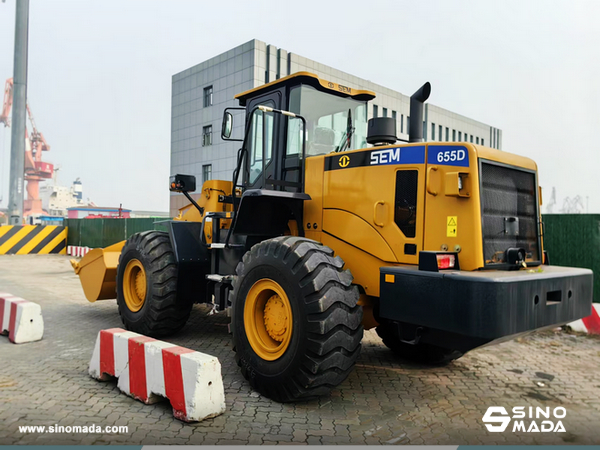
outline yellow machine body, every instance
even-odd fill
[[[306,160],[305,192],[312,197],[305,204],[305,235],[332,248],[343,258],[354,277],[355,283],[361,286],[368,296],[379,297],[379,267],[394,265],[418,265],[418,251],[429,250],[459,251],[461,270],[476,270],[484,267],[481,225],[481,205],[477,164],[465,167],[432,164],[416,164],[364,166],[325,171],[325,165],[339,166],[345,163],[344,158],[366,150],[360,149],[349,152],[311,157]],[[414,237],[406,237],[394,221],[396,171],[418,171],[417,205],[415,217],[416,232]],[[470,161],[476,161],[480,158],[536,171],[538,166],[531,159],[470,143],[443,143],[448,146],[459,145],[467,149]],[[401,150],[408,147],[428,147],[439,143],[401,145]],[[416,245],[414,254],[405,254],[405,244]],[[449,233],[449,219],[457,222],[454,232]],[[396,149],[400,146],[382,146],[368,150]],[[458,175],[464,180],[463,190],[458,190]]]
[[[198,205],[205,210],[203,214],[194,206],[191,203],[179,209],[179,215],[173,219],[176,221],[201,222],[208,212],[232,212],[232,204],[219,202],[219,195],[226,196],[230,196],[232,189],[232,182],[221,180],[208,180],[203,184],[201,194],[195,199]],[[212,220],[205,223],[204,236],[207,243],[212,243],[213,228],[212,227]],[[231,221],[229,218],[221,221],[221,228],[225,229],[229,228]]]
[[[353,167],[343,167],[353,155],[368,150],[361,149],[340,153],[310,157],[306,159],[305,191],[312,198],[304,204],[304,234],[309,238],[329,246],[344,260],[354,277],[354,282],[364,290],[360,302],[365,310],[363,324],[367,330],[377,325],[371,310],[380,295],[380,268],[384,266],[418,265],[418,253],[422,250],[459,252],[461,270],[477,270],[484,266],[483,255],[478,164],[462,167],[427,163],[427,149],[441,143],[393,145],[367,149],[370,150],[400,149],[425,146],[425,158],[422,164],[384,165]],[[418,171],[415,237],[406,237],[394,221],[396,172],[405,170]],[[536,171],[538,166],[531,159],[482,146],[468,143],[442,143],[449,146],[458,145],[467,149],[469,161],[476,161],[480,158]],[[405,244],[415,245],[413,254],[405,254]],[[462,189],[458,189],[458,176],[463,182]],[[325,166],[341,168],[338,170],[325,170]],[[449,221],[455,224],[453,230],[449,230]]]

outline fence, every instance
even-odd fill
[[[80,246],[94,248],[102,248],[124,240],[136,233],[148,230],[166,230],[165,225],[160,223],[155,223],[166,219],[154,218],[140,218],[114,219],[65,219],[64,224],[68,229],[67,245],[72,246]]]
[[[594,271],[594,302],[600,302],[600,214],[547,214],[543,216],[544,230],[544,248],[548,251],[550,263],[554,265],[588,268]]]

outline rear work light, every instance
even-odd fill
[[[419,254],[419,270],[437,272],[441,270],[460,270],[458,254],[454,252],[445,252],[421,251]]]
[[[438,269],[452,269],[456,266],[455,265],[456,258],[454,254],[437,254],[436,256]]]

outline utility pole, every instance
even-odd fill
[[[27,75],[28,27],[29,0],[16,0],[15,40],[13,86],[13,96],[11,146],[9,197],[8,209],[10,225],[21,225],[23,218],[24,188],[24,171],[25,149],[26,121]]]

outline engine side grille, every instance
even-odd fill
[[[505,263],[505,251],[509,248],[521,248],[525,249],[527,261],[540,261],[540,253],[538,235],[538,229],[536,182],[534,173],[481,161],[481,190],[484,261],[486,265]]]

